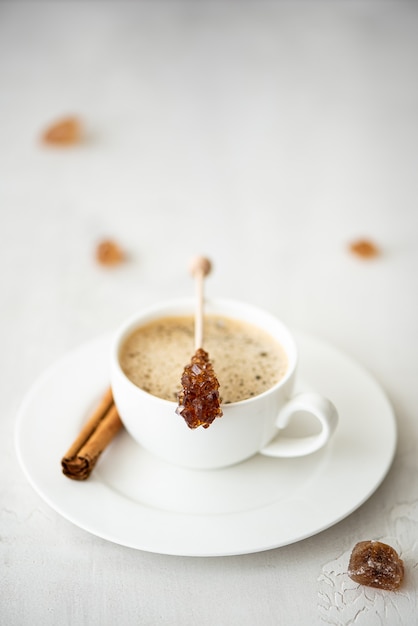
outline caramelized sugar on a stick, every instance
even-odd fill
[[[211,265],[209,259],[198,257],[192,261],[191,271],[195,279],[196,289],[195,334],[195,351],[190,364],[185,367],[181,380],[182,389],[179,395],[179,405],[175,411],[184,418],[189,428],[194,429],[200,426],[207,429],[215,418],[223,416],[222,410],[220,406],[219,384],[208,354],[203,348],[203,289],[204,277],[211,271]]]
[[[193,356],[190,364],[185,367],[181,380],[182,384],[182,390],[179,395],[179,405],[176,412],[184,418],[188,426],[192,429],[202,426],[207,429],[215,418],[222,415],[218,390],[219,385],[207,352],[200,347]]]

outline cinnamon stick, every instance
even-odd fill
[[[109,388],[104,395],[89,419],[61,461],[62,469],[63,473],[69,478],[76,480],[86,480],[90,475],[100,455],[121,428],[122,424],[113,400],[111,389]]]

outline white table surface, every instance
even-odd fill
[[[418,6],[407,2],[270,2],[103,2],[0,3],[0,265],[1,269],[0,522],[0,622],[10,625],[103,624],[256,625],[414,625],[418,618],[417,344],[418,196]],[[167,297],[189,295],[192,286],[186,270],[189,257],[202,252],[212,257],[215,269],[207,285],[207,294],[245,300],[274,312],[291,325],[335,345],[367,368],[384,388],[395,410],[400,435],[394,463],[383,483],[366,503],[334,527],[298,543],[266,552],[228,557],[199,558],[159,555],[121,547],[85,532],[54,512],[30,486],[17,461],[14,446],[15,417],[26,392],[43,371],[71,349],[112,330],[131,312]],[[395,541],[406,563],[404,590],[395,594],[350,586],[345,574],[348,556],[355,542],[370,538]],[[82,145],[66,150],[44,148],[38,136],[49,122],[68,113],[80,115],[88,135]],[[98,240],[112,236],[129,252],[129,260],[116,270],[98,267],[93,254]],[[383,255],[372,261],[359,260],[348,253],[347,243],[364,235],[379,244]]]

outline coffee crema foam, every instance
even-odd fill
[[[204,319],[204,348],[208,353],[220,385],[221,403],[226,404],[244,400],[260,394],[272,387],[285,375],[288,363],[286,354],[282,346],[267,332],[247,322],[218,315],[207,315]],[[126,375],[134,384],[155,396],[168,400],[177,402],[178,394],[181,389],[181,377],[185,366],[189,363],[195,351],[194,342],[194,316],[174,316],[161,318],[139,327],[128,336],[121,348],[119,358],[122,369]]]

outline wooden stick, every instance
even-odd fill
[[[195,293],[196,297],[195,312],[195,351],[203,347],[203,316],[204,294],[204,278],[211,272],[211,264],[208,258],[202,257],[197,257],[192,260],[190,267],[191,272],[195,279]]]
[[[195,350],[197,350],[203,346],[203,309],[204,287],[204,276],[203,272],[197,272],[195,275],[195,293],[196,297],[195,308]]]

